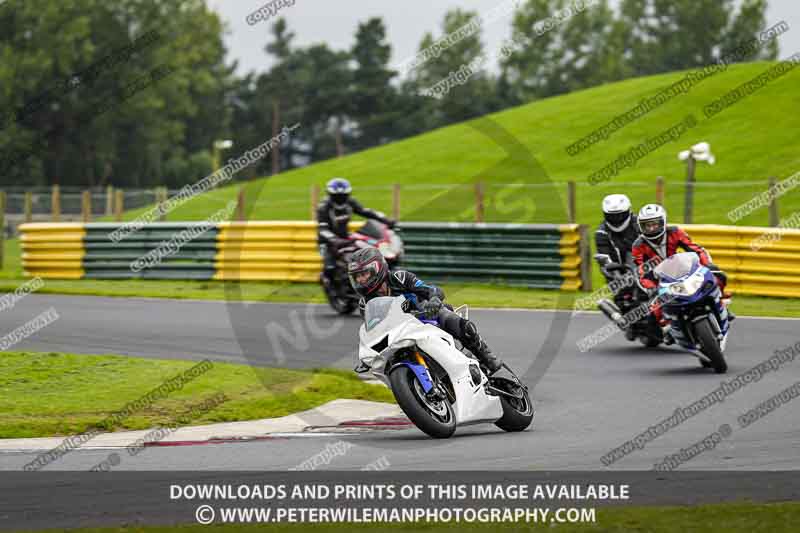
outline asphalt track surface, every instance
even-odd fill
[[[345,432],[338,428],[321,428],[308,434],[287,435],[260,441],[204,445],[148,448],[134,458],[120,452],[121,462],[114,470],[287,470],[343,440],[354,445],[344,453],[335,455],[319,469],[359,469],[376,460],[394,470],[646,470],[665,457],[697,442],[727,423],[733,434],[680,467],[684,470],[794,470],[800,468],[800,399],[789,402],[744,429],[738,426],[737,417],[800,380],[800,356],[752,383],[607,467],[599,458],[680,408],[690,405],[740,373],[769,358],[776,351],[800,341],[800,322],[793,320],[739,318],[733,325],[726,354],[730,369],[724,377],[702,369],[696,359],[677,348],[646,349],[617,335],[587,353],[580,353],[575,342],[606,324],[601,315],[545,311],[474,310],[471,315],[494,350],[522,374],[527,374],[534,357],[556,356],[531,391],[538,408],[533,430],[509,435],[490,425],[463,427],[448,441],[434,441],[415,429]],[[260,304],[32,295],[0,314],[0,329],[7,333],[52,306],[60,319],[11,349],[99,354],[112,353],[142,357],[200,359],[270,366],[352,368],[359,318],[341,319],[324,306],[295,304]],[[74,450],[45,470],[86,470],[107,458],[112,450]],[[37,454],[32,452],[0,452],[1,470],[18,470]],[[555,352],[540,349],[551,328],[559,328],[564,340]]]

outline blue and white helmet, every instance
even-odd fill
[[[352,188],[348,180],[341,178],[333,178],[326,184],[326,190],[331,199],[336,206],[339,207],[343,206],[348,201]]]

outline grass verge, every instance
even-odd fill
[[[318,406],[332,400],[342,398],[394,402],[389,389],[364,383],[351,372],[335,370],[296,370],[254,367],[214,362],[210,369],[184,386],[112,425],[107,420],[110,415],[197,364],[193,361],[147,359],[109,355],[83,355],[54,353],[7,352],[0,357],[0,438],[20,438],[75,434],[91,429],[108,431],[145,429],[161,425],[180,424],[177,419],[216,394],[222,392],[228,400],[216,408],[189,421],[190,425],[279,417]]]
[[[528,531],[539,529],[567,533],[590,531],[594,533],[611,533],[634,532],[663,533],[671,532],[692,533],[719,532],[732,533],[787,533],[796,530],[796,525],[800,517],[800,502],[766,504],[744,503],[721,504],[686,507],[655,507],[601,508],[597,509],[597,521],[593,524],[393,524],[314,524],[314,530],[323,533],[340,533],[382,531],[401,533],[440,531],[456,531],[463,533],[493,531]],[[232,524],[228,525],[197,525],[158,527],[131,527],[75,530],[81,533],[162,533],[176,531],[187,533],[198,531],[209,533],[236,531],[241,532],[270,532],[293,533],[308,530],[309,524]]]

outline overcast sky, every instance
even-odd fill
[[[350,49],[358,23],[374,16],[382,17],[386,25],[393,52],[392,64],[395,64],[414,55],[425,31],[433,31],[437,36],[445,11],[457,7],[485,13],[506,0],[295,0],[295,4],[281,9],[277,15],[285,17],[291,30],[296,34],[295,44],[301,46],[323,42],[335,50]],[[268,70],[271,58],[263,51],[269,37],[269,29],[274,19],[249,25],[246,19],[249,14],[268,3],[268,0],[209,0],[209,4],[221,15],[228,25],[226,40],[230,59],[239,61],[239,73]],[[792,29],[779,37],[781,57],[786,57],[800,51],[800,0],[769,0],[768,27],[784,19]],[[502,41],[510,35],[510,16],[485,26],[483,38],[488,50],[496,50]],[[611,0],[615,6],[619,0]]]

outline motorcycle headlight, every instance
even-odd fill
[[[393,237],[389,242],[383,242],[377,247],[381,253],[387,260],[391,260],[395,258],[403,253],[402,241],[397,237]]]
[[[670,293],[675,295],[684,296],[689,294],[686,287],[685,287],[683,282],[677,282],[670,285],[669,288]]]
[[[689,294],[694,294],[700,290],[705,280],[705,277],[702,272],[697,272],[686,280],[684,282],[684,287],[688,290]]]
[[[684,296],[691,295],[699,291],[703,284],[705,278],[701,272],[697,272],[682,282],[678,282],[670,285],[670,292],[675,295]]]
[[[378,246],[378,249],[385,259],[392,260],[396,257],[396,253],[393,247],[389,243],[383,242]]]
[[[404,251],[403,244],[402,240],[396,235],[392,235],[390,241],[393,249],[397,255],[401,255]]]

